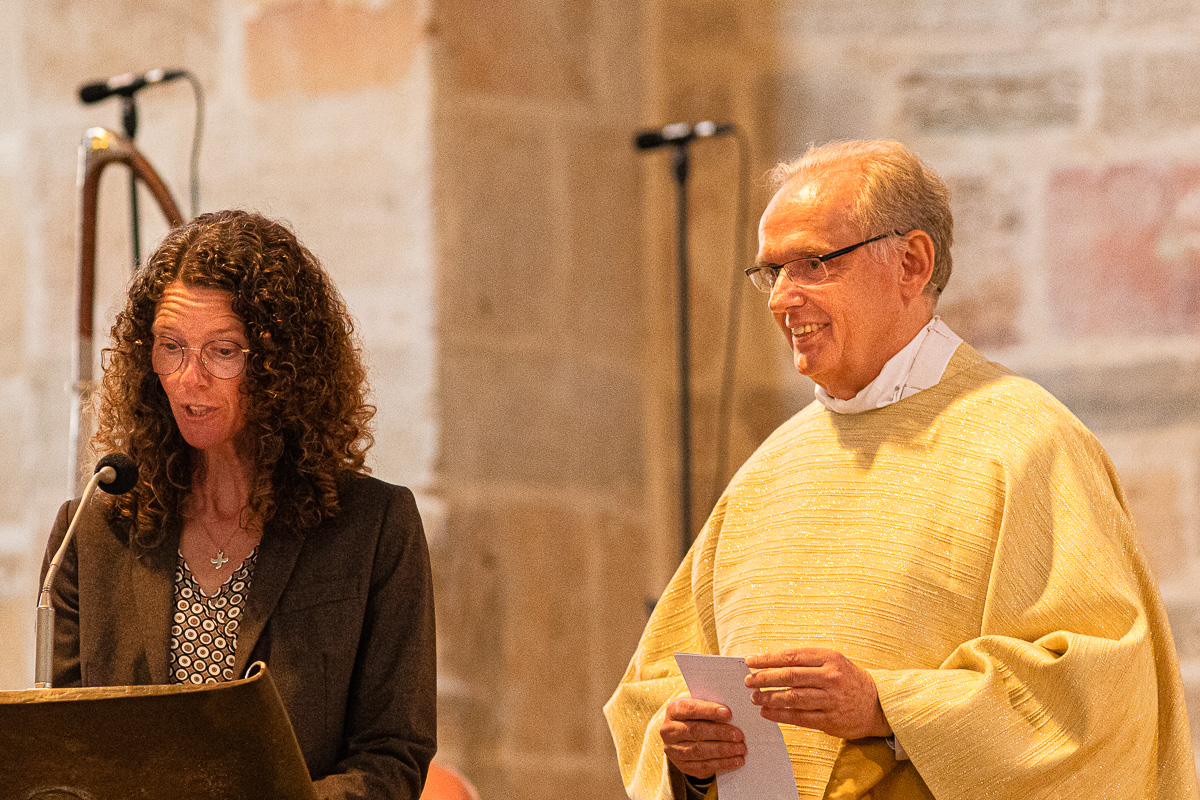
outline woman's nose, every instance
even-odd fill
[[[178,370],[180,380],[187,380],[192,382],[201,383],[207,382],[210,377],[202,362],[201,355],[198,349],[190,348],[183,348],[183,361]]]

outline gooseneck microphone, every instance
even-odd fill
[[[652,149],[670,145],[680,145],[685,144],[697,138],[719,137],[729,135],[735,131],[735,125],[727,123],[717,123],[710,121],[702,121],[693,125],[686,122],[672,123],[661,128],[643,131],[635,134],[634,143],[637,149]]]
[[[104,80],[83,85],[78,90],[80,100],[86,104],[95,103],[115,95],[129,97],[146,86],[172,81],[185,76],[188,71],[179,69],[165,70],[160,68],[150,70],[144,73],[127,73]]]
[[[122,494],[135,487],[138,477],[138,467],[130,457],[121,453],[114,453],[105,456],[97,463],[94,474],[86,486],[60,546],[50,564],[39,595],[36,622],[35,688],[51,688],[54,612],[50,598],[53,582],[83,511],[87,507],[97,487],[110,494]]]

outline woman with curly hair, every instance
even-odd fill
[[[268,663],[321,798],[418,798],[435,746],[435,678],[433,600],[426,543],[411,491],[365,476],[364,454],[373,441],[367,427],[375,409],[365,402],[365,376],[345,306],[316,259],[285,226],[249,212],[209,213],[169,233],[132,282],[126,305],[114,324],[93,446],[99,452],[127,452],[140,466],[135,488],[85,510],[59,574],[53,599],[56,610],[53,686],[91,686],[224,681],[239,677],[257,659]],[[46,557],[57,551],[76,503],[60,510]]]

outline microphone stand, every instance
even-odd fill
[[[113,466],[104,466],[96,471],[84,489],[81,499],[61,544],[52,560],[40,591],[36,617],[35,674],[35,688],[51,688],[54,620],[55,613],[51,601],[50,594],[54,579],[74,534],[83,509],[87,506],[96,489],[102,481],[108,484],[116,480],[117,474]]]
[[[137,185],[137,177],[134,171],[130,169],[129,181],[131,232],[133,263],[133,270],[136,271],[140,264],[140,250],[139,217]],[[138,123],[137,107],[133,93],[121,95],[122,109],[122,120],[125,134],[132,144],[135,139]]]
[[[677,332],[679,389],[681,541],[681,557],[685,556],[692,543],[692,499],[690,359],[690,324],[687,183],[690,171],[690,151],[687,140],[672,144],[672,173],[676,183],[676,264],[678,301],[677,310]]]
[[[687,181],[690,169],[690,154],[688,143],[693,139],[728,135],[737,132],[734,125],[705,121],[692,125],[684,122],[672,124],[660,129],[643,131],[635,135],[634,144],[637,149],[644,150],[670,145],[672,150],[672,172],[676,182],[676,251],[678,306],[677,310],[679,389],[680,448],[681,556],[685,556],[693,541],[692,522],[691,406],[690,370],[690,327]]]

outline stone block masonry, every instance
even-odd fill
[[[949,180],[958,225],[954,276],[939,307],[953,327],[995,359],[1042,382],[1096,431],[1120,470],[1148,559],[1161,582],[1184,664],[1195,733],[1200,712],[1200,468],[1200,5],[1190,0],[387,0],[119,0],[100,11],[79,3],[12,0],[0,38],[0,55],[13,77],[0,91],[10,112],[0,122],[0,338],[0,440],[32,466],[0,474],[0,682],[15,689],[31,679],[32,588],[50,518],[63,499],[72,286],[75,147],[85,126],[116,123],[116,109],[77,106],[73,88],[83,80],[159,66],[193,68],[209,90],[208,142],[201,164],[205,210],[238,205],[289,219],[334,275],[359,321],[380,413],[377,475],[418,488],[431,528],[440,631],[442,757],[474,778],[486,800],[624,796],[600,710],[645,623],[644,601],[659,593],[677,562],[674,335],[672,196],[665,156],[637,157],[628,144],[635,129],[681,120],[737,121],[751,143],[752,223],[769,197],[761,173],[815,141],[849,137],[902,138]],[[698,497],[708,495],[729,271],[736,153],[725,139],[695,148],[692,232]],[[745,299],[729,472],[812,394],[797,375],[759,294]],[[143,95],[143,147],[184,197],[187,87]],[[121,179],[109,177],[101,220],[106,292],[118,294],[126,276]]]
[[[1064,334],[1085,337],[1100,332],[1108,336],[1200,335],[1200,163],[1155,163],[1133,162],[1093,168],[1067,168],[1051,174],[1047,195],[1046,257],[1054,316]]]

